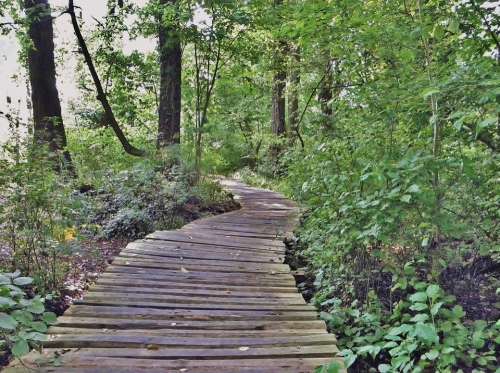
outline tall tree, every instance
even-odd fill
[[[284,51],[286,48],[286,43],[282,40],[278,40],[278,46],[276,49],[274,59],[274,71],[272,95],[272,131],[275,135],[280,136],[286,134],[286,101],[285,94],[287,73],[286,73],[284,59]],[[283,0],[274,0],[274,6],[278,9],[283,4]]]
[[[178,0],[159,0],[162,7],[159,31],[160,78],[160,93],[157,147],[161,148],[171,144],[180,143],[181,99],[181,80],[182,56],[180,32],[178,27],[177,14]],[[162,10],[167,7],[171,7],[176,11],[172,12],[166,12]],[[163,14],[174,15],[174,18],[168,17],[166,20]]]
[[[297,133],[298,132],[299,118],[299,95],[300,73],[300,52],[299,47],[295,45],[290,45],[290,69],[288,91],[288,112],[289,128]]]
[[[66,167],[72,169],[71,155],[65,148],[67,144],[65,129],[62,119],[61,108],[56,82],[56,74],[54,56],[53,26],[50,6],[47,0],[25,0],[24,5],[26,12],[28,24],[28,34],[32,43],[28,52],[28,65],[30,82],[34,124],[34,141],[36,145],[46,145],[53,155],[62,154]]]

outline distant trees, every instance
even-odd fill
[[[161,148],[171,144],[180,143],[181,109],[182,59],[181,40],[179,26],[177,23],[177,14],[178,0],[160,0],[161,8],[169,6],[174,9],[172,19],[164,19],[163,15],[166,13],[160,9],[159,42],[160,72],[160,88],[159,113],[157,147]]]
[[[66,168],[72,168],[71,156],[65,149],[67,144],[66,135],[61,113],[61,107],[56,82],[56,76],[54,56],[53,26],[50,6],[47,0],[25,0],[24,5],[26,12],[28,27],[28,35],[32,43],[27,54],[33,113],[34,125],[34,141],[35,145],[47,146],[52,156],[62,154]]]

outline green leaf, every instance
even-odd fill
[[[13,280],[13,283],[18,286],[25,286],[31,284],[33,281],[33,279],[29,277],[18,277]]]
[[[426,303],[415,303],[410,306],[410,310],[415,311],[422,311],[427,309],[428,308],[429,308]]]
[[[483,331],[481,330],[476,330],[472,335],[472,343],[475,348],[480,349],[484,347],[485,343],[485,336]]]
[[[422,92],[422,97],[425,99],[435,94],[441,93],[439,92],[441,91],[437,88],[435,87],[431,87],[426,89]]]
[[[402,202],[409,203],[411,200],[411,195],[407,194],[406,194],[402,196],[401,195],[400,199]]]
[[[401,356],[394,357],[391,361],[392,366],[397,369],[399,368],[410,361],[410,357],[407,355],[399,355]]]
[[[426,290],[426,293],[429,298],[433,300],[437,298],[439,296],[440,292],[440,288],[438,285],[432,284],[428,286]]]
[[[37,331],[37,332],[44,333],[47,331],[47,327],[45,323],[40,321],[38,321],[31,323],[32,330],[33,329]]]
[[[18,324],[18,323],[12,316],[5,314],[0,314],[0,328],[6,330],[15,330]]]
[[[387,336],[397,336],[401,334],[406,333],[412,330],[413,328],[413,326],[408,324],[402,324],[402,325],[390,329],[386,337],[387,340]]]
[[[358,348],[356,352],[359,354],[370,354],[373,359],[375,359],[381,349],[379,346],[370,345],[366,345],[359,348]]]
[[[451,310],[453,317],[459,319],[465,316],[465,312],[464,312],[462,307],[459,305],[455,305]]]
[[[55,313],[51,312],[45,312],[43,315],[43,321],[47,324],[52,325],[57,323],[57,317]]]
[[[26,325],[30,324],[33,320],[33,315],[29,312],[25,310],[17,310],[13,312],[12,315],[16,320],[22,324]]]
[[[431,309],[431,313],[434,317],[437,314],[444,303],[443,302],[439,302],[435,304],[434,304]]]
[[[420,188],[417,184],[413,184],[408,188],[407,192],[410,193],[420,193]]]
[[[496,124],[497,123],[497,119],[495,116],[491,115],[490,115],[480,122],[478,124],[476,128],[476,133],[478,133],[478,134],[484,129]]]
[[[345,349],[340,352],[340,355],[344,357],[344,360],[346,368],[348,368],[356,361],[357,357],[357,356],[353,351],[349,349]]]
[[[416,302],[426,302],[427,300],[427,296],[426,292],[419,292],[412,294],[409,298],[410,301],[415,303]]]
[[[432,361],[436,359],[439,355],[439,351],[435,349],[433,349],[423,355],[427,359]]]
[[[44,304],[40,301],[41,300],[36,299],[31,302],[31,303],[27,308],[28,311],[35,314],[42,314],[45,310]]]
[[[418,323],[415,327],[415,333],[418,338],[427,343],[437,343],[439,339],[435,328],[432,324],[428,324]]]
[[[18,358],[19,358],[29,353],[29,346],[26,340],[22,339],[19,339],[14,345],[12,349],[12,354]]]
[[[6,297],[0,296],[0,307],[6,306],[9,307],[15,306],[17,303],[12,299],[8,297]]]
[[[0,274],[0,285],[7,285],[11,284],[11,279],[9,277],[2,274]]]
[[[411,319],[409,320],[412,322],[424,322],[428,320],[429,318],[430,317],[426,314],[421,313],[416,315]]]
[[[390,372],[391,368],[391,366],[387,364],[380,364],[378,367],[378,371],[381,373],[385,373]]]

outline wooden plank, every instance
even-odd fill
[[[203,252],[188,250],[178,251],[180,250],[170,251],[158,249],[151,250],[147,249],[141,249],[127,248],[122,251],[120,255],[125,257],[130,256],[143,257],[151,259],[173,258],[194,259],[213,261],[223,260],[226,261],[232,261],[248,263],[251,265],[255,263],[271,263],[282,264],[284,258],[279,256],[259,256],[246,253],[242,255],[241,251],[235,252]]]
[[[153,240],[176,242],[198,243],[206,245],[211,245],[228,247],[256,249],[268,249],[280,252],[284,251],[285,248],[283,243],[277,242],[267,242],[271,240],[247,238],[249,239],[232,237],[223,237],[207,234],[202,234],[199,232],[196,234],[192,234],[178,232],[164,231],[157,231],[146,236],[146,239]]]
[[[132,299],[129,297],[108,297],[108,298],[92,296],[88,296],[82,300],[78,300],[73,303],[76,305],[108,306],[118,307],[116,306],[162,309],[180,309],[178,308],[193,310],[245,310],[268,311],[314,311],[313,306],[302,304],[303,305],[276,303],[272,304],[268,303],[259,303],[255,304],[241,303],[214,302],[209,304],[207,302],[195,301],[185,302],[161,300],[156,299],[152,300],[146,300]]]
[[[193,222],[177,231],[156,232],[144,239],[129,244],[114,260],[81,301],[76,301],[50,330],[43,354],[31,352],[25,360],[37,372],[83,373],[108,372],[138,373],[145,372],[239,373],[312,373],[317,366],[328,362],[338,354],[335,337],[326,333],[325,323],[319,319],[312,305],[307,305],[295,286],[295,280],[288,265],[283,264],[286,248],[281,239],[298,222],[296,205],[278,194],[227,181],[243,205],[240,210]],[[6,371],[24,373],[25,367],[15,363]],[[55,353],[57,357],[59,367],[54,366]]]
[[[148,346],[154,346],[154,349],[165,348],[180,348],[184,347],[193,348],[203,348],[207,349],[228,348],[232,347],[237,349],[242,346],[255,347],[273,346],[277,347],[300,346],[314,346],[335,345],[335,339],[331,335],[325,333],[304,336],[298,335],[279,337],[241,337],[219,338],[204,337],[200,338],[195,337],[161,336],[153,336],[115,335],[108,334],[88,335],[82,334],[70,335],[64,334],[56,336],[52,336],[49,340],[43,343],[46,348],[111,348],[115,349],[120,348],[145,348]]]
[[[212,310],[186,309],[181,305],[175,309],[161,309],[142,307],[108,306],[74,305],[66,311],[65,315],[83,317],[91,317],[95,316],[107,318],[128,318],[151,319],[170,320],[174,319],[181,320],[203,320],[207,321],[226,320],[259,320],[274,321],[278,322],[283,321],[302,321],[315,320],[317,316],[315,312],[286,310],[274,311],[250,310]]]
[[[272,257],[284,257],[284,251],[282,250],[274,251],[276,250],[240,248],[227,246],[208,245],[192,243],[185,243],[154,240],[142,240],[129,244],[126,248],[131,248],[154,251],[160,253],[188,252],[203,253],[211,253],[225,255],[248,255],[246,256],[253,255],[259,258]]]
[[[195,281],[206,283],[223,284],[221,285],[230,284],[241,286],[256,286],[291,287],[295,287],[295,282],[291,275],[277,274],[272,275],[263,273],[259,276],[255,276],[255,274],[245,273],[204,272],[187,271],[181,267],[177,270],[164,270],[152,268],[147,269],[136,267],[117,266],[113,265],[108,267],[108,272],[102,275],[98,281],[103,278],[111,279],[111,278],[124,280],[128,278],[130,279],[134,278],[143,281],[158,281],[158,283],[169,282],[174,281],[191,283]]]
[[[96,294],[100,292],[106,292],[116,294],[137,294],[146,298],[152,295],[157,295],[158,297],[169,296],[178,296],[191,297],[198,296],[208,300],[212,300],[212,298],[221,298],[240,299],[251,298],[256,299],[281,300],[285,302],[290,302],[293,300],[299,302],[304,302],[303,298],[296,290],[293,292],[283,292],[278,289],[274,292],[266,291],[261,288],[241,287],[217,287],[215,284],[206,288],[197,284],[189,284],[188,291],[176,285],[166,288],[161,288],[141,287],[136,284],[124,286],[114,285],[101,285],[97,284],[92,287],[88,294]]]
[[[172,336],[195,337],[199,338],[204,337],[218,338],[223,337],[249,337],[286,336],[325,334],[324,328],[312,329],[282,329],[260,330],[224,330],[176,329],[172,328],[168,329],[133,329],[121,330],[117,329],[79,328],[54,326],[49,329],[48,333],[52,335],[69,334],[81,334],[96,335],[103,334],[107,335],[142,336],[146,335],[159,336]]]
[[[71,350],[63,354],[68,356],[75,355],[92,358],[105,357],[144,358],[151,360],[180,359],[191,359],[199,361],[220,361],[215,359],[225,360],[229,364],[242,360],[243,358],[248,360],[248,364],[252,364],[251,361],[257,361],[265,359],[278,359],[286,357],[295,358],[319,357],[330,358],[334,358],[338,351],[335,345],[302,346],[266,347],[265,348],[242,345],[231,348],[161,348],[157,349],[147,348],[83,348],[76,350]],[[47,348],[45,352],[47,354],[53,353],[57,350]],[[247,349],[242,349],[239,347],[250,347]]]
[[[252,283],[244,281],[240,282],[235,280],[211,278],[205,279],[190,278],[184,279],[173,276],[172,278],[165,277],[160,280],[153,278],[143,279],[145,278],[124,273],[122,277],[120,273],[105,273],[97,280],[97,285],[130,287],[132,283],[134,287],[143,287],[147,289],[155,288],[160,290],[177,288],[182,291],[204,290],[236,291],[262,293],[277,294],[283,294],[287,293],[298,294],[297,288],[292,284],[262,283]]]
[[[266,320],[208,320],[184,320],[180,318],[169,320],[153,319],[111,318],[107,318],[101,315],[88,317],[74,317],[66,315],[58,318],[57,326],[64,327],[77,327],[107,329],[173,329],[206,330],[239,330],[243,331],[254,330],[277,330],[282,328],[299,330],[320,328],[325,329],[325,323],[321,320],[293,321],[282,321],[278,323]]]
[[[284,305],[288,306],[292,305],[301,306],[305,306],[304,300],[300,297],[277,298],[267,297],[237,297],[229,295],[224,297],[208,296],[205,294],[195,295],[191,293],[187,293],[175,295],[168,295],[156,293],[149,293],[151,294],[136,292],[132,293],[127,291],[123,292],[115,291],[111,290],[98,292],[93,289],[86,294],[84,301],[95,301],[114,300],[140,302],[140,301],[147,302],[180,303],[192,304],[201,303],[205,304],[209,302],[212,304],[228,304],[251,305]],[[311,309],[310,304],[307,309]]]
[[[149,268],[179,269],[181,266],[187,269],[192,268],[192,270],[207,271],[239,272],[246,273],[252,273],[269,272],[290,273],[290,269],[288,265],[281,264],[272,262],[255,264],[242,261],[237,261],[193,259],[181,257],[177,258],[168,257],[162,258],[154,258],[128,253],[122,253],[113,260],[113,264],[130,265]]]
[[[101,357],[101,356],[94,357],[86,355],[84,350],[79,356],[70,352],[64,354],[59,357],[60,362],[64,364],[65,368],[51,366],[40,368],[39,372],[90,373],[140,373],[144,372],[153,373],[162,372],[215,373],[233,373],[237,372],[248,373],[311,373],[317,367],[331,362],[334,358],[330,357],[310,357],[298,358],[290,356],[275,358],[271,357],[259,359],[199,359],[154,359]],[[19,366],[17,370],[8,370],[8,373],[27,373],[33,371],[26,367]]]

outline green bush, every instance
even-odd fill
[[[0,349],[4,350],[9,349],[15,357],[21,357],[25,355],[32,349],[39,348],[41,342],[45,341],[48,326],[56,323],[56,315],[51,312],[45,312],[44,298],[37,296],[29,298],[23,289],[31,285],[34,279],[28,277],[21,277],[19,271],[12,273],[0,273]],[[46,299],[50,298],[46,295]]]
[[[81,202],[78,196],[74,194],[72,186],[64,176],[59,176],[54,170],[52,162],[48,162],[46,157],[27,146],[25,157],[27,161],[18,161],[8,157],[0,161],[0,201],[0,242],[8,249],[10,258],[4,258],[3,269],[10,270],[18,268],[24,273],[33,277],[36,287],[43,292],[49,292],[61,286],[67,269],[67,264],[59,258],[69,252],[69,247],[73,238],[73,226],[79,211]]]
[[[356,300],[349,306],[342,306],[341,299],[328,299],[322,302],[320,297],[316,300],[329,312],[323,312],[322,317],[339,338],[339,347],[348,367],[353,367],[355,371],[362,371],[376,365],[379,373],[392,372],[462,372],[474,368],[476,372],[483,371],[494,371],[497,366],[496,352],[500,344],[500,322],[490,323],[480,320],[470,323],[465,320],[465,313],[461,306],[457,305],[453,296],[446,295],[439,285],[420,280],[412,264],[406,264],[404,270],[404,274],[394,278],[393,297],[397,299],[387,311],[374,292],[370,292],[366,305],[362,306]]]

